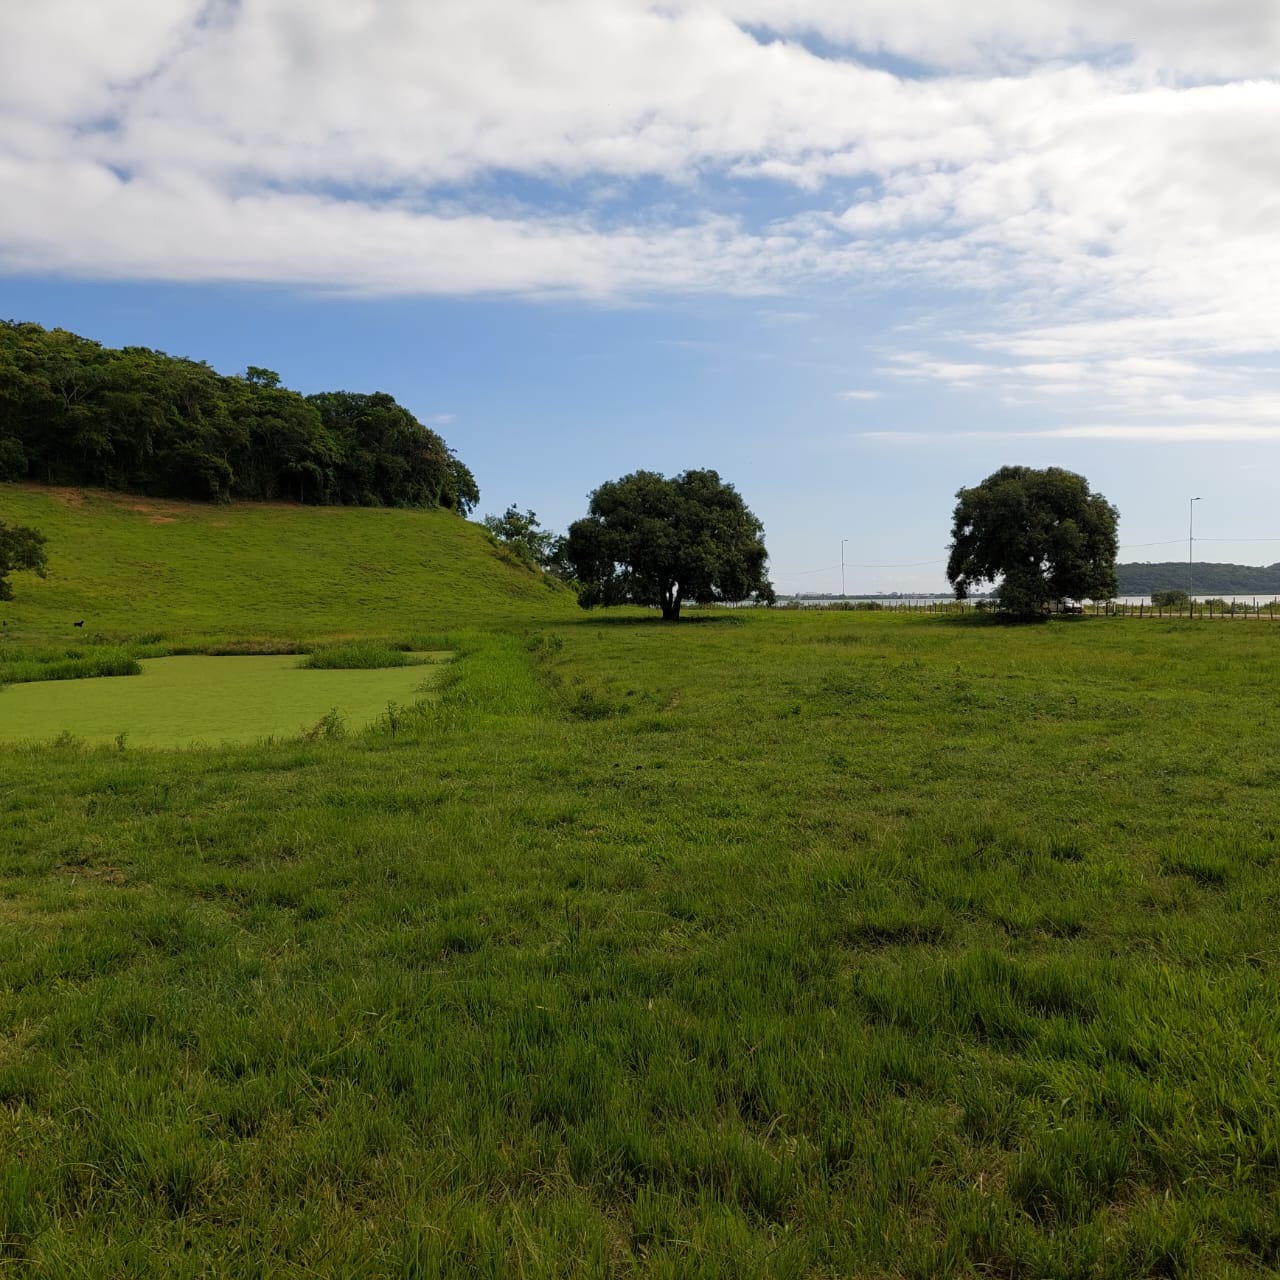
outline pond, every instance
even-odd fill
[[[161,747],[252,743],[264,737],[296,737],[336,708],[350,731],[363,728],[384,713],[389,700],[404,705],[422,700],[439,678],[449,654],[420,654],[420,664],[382,669],[302,669],[303,654],[220,657],[197,655],[142,660],[143,675],[16,684],[0,690],[0,742],[49,741],[66,732],[88,743],[113,743],[124,733],[126,746]]]

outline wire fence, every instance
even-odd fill
[[[1251,619],[1262,618],[1275,621],[1280,610],[1280,599],[1252,597],[1248,599],[1213,597],[1169,605],[1161,605],[1148,602],[1133,603],[1118,601],[1091,602],[1078,607],[1094,616],[1125,616],[1163,618],[1182,617],[1213,619]]]
[[[1276,621],[1280,616],[1280,598],[1255,597],[1242,599],[1238,598],[1207,597],[1171,605],[1152,604],[1149,600],[1132,601],[1122,600],[1064,602],[1046,611],[1053,616],[1103,616],[1163,619],[1168,618],[1221,619],[1258,619]],[[780,600],[777,607],[792,610],[821,610],[843,612],[904,612],[916,614],[951,615],[994,613],[997,607],[995,600],[909,599],[862,600],[794,597]]]

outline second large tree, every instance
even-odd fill
[[[1064,469],[1005,466],[978,485],[958,491],[947,576],[959,598],[964,598],[976,583],[998,581],[997,600],[1001,611],[1018,617],[1035,617],[1062,599],[1107,599],[1116,593],[1117,511],[1102,495],[1093,493],[1084,477]]]
[[[689,470],[673,478],[642,470],[602,485],[591,494],[588,515],[570,526],[565,551],[579,584],[579,599],[584,607],[630,603],[660,607],[665,620],[678,621],[683,602],[739,601],[752,596],[772,600],[772,588],[764,574],[767,559],[762,526],[735,489],[712,470]]]

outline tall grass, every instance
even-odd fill
[[[340,645],[325,646],[312,651],[299,665],[311,669],[372,669],[396,667],[421,664],[423,659],[401,649],[393,648],[385,644],[369,641],[359,641]]]
[[[31,646],[16,650],[0,650],[0,685],[50,680],[63,680],[99,677],[139,675],[142,669],[136,657],[126,649],[118,646],[60,647],[47,648]]]

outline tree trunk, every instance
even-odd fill
[[[681,595],[678,585],[675,585],[661,593],[661,606],[663,621],[679,622],[681,603]]]

